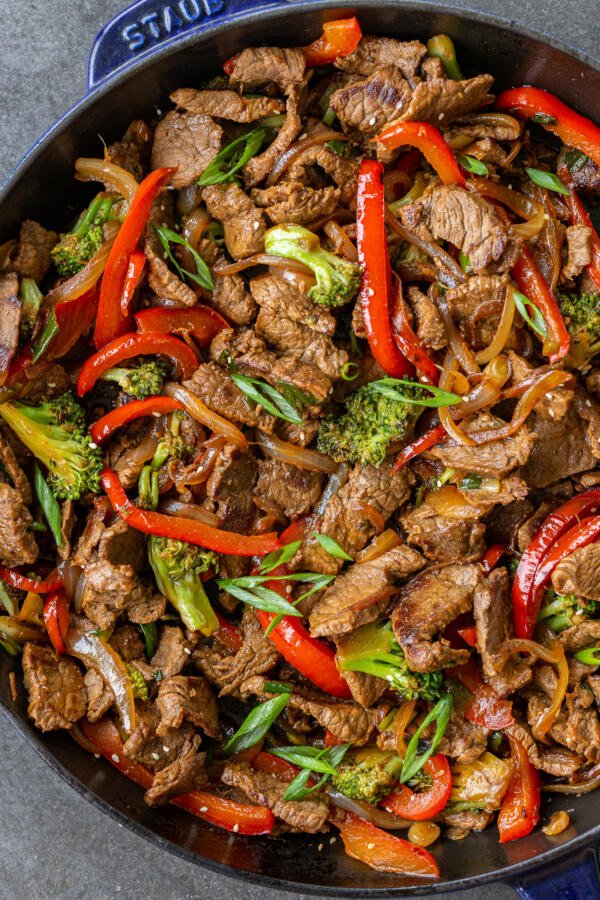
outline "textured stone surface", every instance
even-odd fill
[[[86,897],[90,900],[119,897],[171,900],[210,895],[215,900],[230,898],[300,898],[304,896],[243,886],[239,882],[213,875],[169,855],[158,855],[155,848],[116,824],[78,796],[47,768],[4,719],[0,716],[0,756],[3,776],[0,780],[0,807],[3,825],[0,843],[0,899],[25,900]],[[30,144],[84,92],[87,51],[98,28],[125,5],[122,0],[0,0],[0,178],[5,177]],[[564,5],[555,0],[504,0],[501,10],[495,0],[470,0],[470,8],[492,11],[531,27],[538,27],[598,56],[600,33],[597,0],[571,0],[567,18]],[[507,900],[515,894],[504,886],[488,887],[462,894],[463,900],[475,900],[484,894],[492,900]]]

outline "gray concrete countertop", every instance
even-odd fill
[[[152,900],[181,900],[209,894],[215,900],[234,897],[252,900],[267,896],[277,900],[301,896],[244,885],[229,878],[215,876],[167,854],[159,855],[155,847],[127,831],[78,796],[47,768],[4,719],[0,717],[0,754],[3,776],[0,780],[0,809],[3,824],[0,845],[0,899],[25,900],[84,897],[93,900],[119,897]],[[94,35],[107,20],[125,6],[124,0],[27,0],[0,0],[0,178],[4,178],[32,142],[84,92],[87,55]],[[556,0],[505,0],[500,8],[496,0],[469,0],[470,8],[497,13],[561,38],[596,56],[600,55],[600,19],[596,0],[571,0],[567,5]],[[515,895],[505,886],[487,886],[484,893],[492,900],[507,900]],[[480,898],[483,891],[471,891],[460,895],[466,900]]]

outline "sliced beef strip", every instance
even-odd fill
[[[340,192],[340,197],[344,206],[354,208],[356,201],[356,196],[359,162],[357,158],[346,154],[340,155],[325,144],[313,144],[295,158],[287,171],[288,176],[291,180],[306,183],[311,183],[311,178],[316,166],[316,171],[322,170],[325,174],[331,178]]]
[[[220,451],[206,486],[207,497],[217,503],[217,512],[221,527],[242,533],[253,531],[257,510],[254,502],[253,491],[257,476],[257,468],[256,461],[252,453],[239,451],[234,445],[225,445]]]
[[[372,509],[384,522],[409,498],[412,476],[407,469],[392,472],[392,461],[387,461],[377,468],[370,466],[356,466],[351,472],[347,480],[327,503],[320,522],[315,522],[315,531],[330,536],[352,557],[361,549],[381,530],[365,511],[365,505]],[[311,534],[304,542],[298,553],[291,562],[292,568],[337,575],[344,561],[331,557]]]
[[[335,111],[345,131],[357,130],[367,136],[374,136],[380,132],[385,125],[399,119],[410,104],[412,95],[411,87],[398,70],[390,65],[375,70],[364,80],[345,85],[332,93],[329,100],[330,107]]]
[[[557,592],[563,594],[572,594],[594,600],[600,600],[600,544],[588,544],[560,561],[552,574],[552,583]]]
[[[585,194],[597,194],[600,190],[600,168],[591,158],[586,158],[585,163],[579,168],[570,171],[576,190]],[[572,152],[574,149],[564,145],[560,152],[558,160],[558,168],[567,164],[567,153]]]
[[[473,609],[477,634],[477,648],[480,653],[484,677],[496,692],[503,697],[513,693],[521,688],[531,680],[532,658],[525,658],[510,652],[507,642],[513,638],[513,618],[509,579],[507,569],[501,568],[493,570],[475,590],[473,601]]]
[[[262,211],[258,210],[253,203],[236,182],[228,184],[214,184],[203,189],[202,196],[210,215],[222,222],[227,250],[236,260],[262,251],[266,227]]]
[[[407,298],[416,319],[416,332],[418,337],[425,346],[433,350],[439,350],[447,345],[447,333],[440,314],[434,302],[416,286],[412,285],[407,288]]]
[[[110,145],[107,150],[107,155],[113,163],[132,173],[140,183],[148,169],[152,143],[152,132],[148,125],[142,120],[133,120],[121,140]]]
[[[191,663],[193,642],[187,638],[182,629],[177,626],[165,625],[161,633],[157,649],[150,662],[151,669],[160,671],[163,680],[172,678],[180,673],[185,667]]]
[[[49,647],[27,642],[23,650],[22,661],[24,682],[29,696],[28,714],[38,728],[44,732],[63,728],[68,729],[86,714],[87,700],[83,677],[77,665],[69,658],[65,656],[60,657]]]
[[[178,108],[190,113],[233,121],[242,124],[253,122],[282,113],[286,107],[283,101],[269,97],[246,97],[232,90],[199,90],[191,88],[183,88],[175,91],[169,97]]]
[[[488,139],[492,139],[496,141],[513,141],[521,138],[522,126],[515,118],[512,122],[502,120],[495,123],[480,119],[475,115],[474,117],[457,120],[451,129],[447,130],[444,135],[446,141],[450,142],[460,137],[466,137],[474,141]]]
[[[437,513],[428,503],[423,504],[401,517],[400,521],[407,534],[408,542],[419,547],[427,558],[435,562],[450,562],[454,561],[471,562],[480,559],[485,550],[484,538],[486,527],[482,522],[459,519],[451,519]]]
[[[48,230],[35,221],[27,219],[22,223],[15,253],[11,255],[9,262],[10,270],[23,277],[29,277],[40,283],[51,267],[51,251],[59,239],[56,232]]]
[[[446,826],[460,829],[464,834],[464,830],[479,832],[484,831],[489,825],[493,818],[493,812],[488,812],[485,810],[464,810],[452,811],[447,808],[440,813],[441,820]]]
[[[517,547],[520,553],[523,553],[529,546],[537,534],[543,522],[557,505],[551,501],[543,501],[534,513],[527,518],[520,526],[517,531]]]
[[[534,488],[545,487],[580,472],[594,468],[600,458],[600,405],[582,389],[578,387],[575,391],[566,416],[559,420],[556,415],[552,417],[539,404],[529,417],[528,424],[536,436],[530,455],[521,473],[523,478]]]
[[[215,363],[206,363],[198,367],[191,380],[184,382],[184,387],[200,398],[210,409],[232,421],[245,425],[256,426],[268,433],[272,433],[275,425],[275,418],[249,403],[242,392],[238,389],[227,372]]]
[[[446,299],[453,318],[462,334],[472,348],[479,349],[489,345],[497,331],[503,306],[505,302],[507,291],[511,289],[510,279],[506,276],[490,275],[477,275],[468,279],[467,283],[447,291]],[[495,304],[497,311],[493,314],[484,316],[475,321],[475,311],[484,304]],[[506,345],[508,349],[518,345],[518,336],[517,323],[514,323]]]
[[[32,496],[31,487],[28,479],[18,461],[13,448],[1,430],[0,432],[0,466],[5,472],[12,485],[19,494],[24,504],[29,505],[32,501]]]
[[[109,641],[109,643],[124,661],[131,661],[144,657],[144,646],[140,632],[138,628],[130,624],[119,626],[113,633]]]
[[[217,740],[220,736],[217,700],[212,689],[205,679],[199,676],[184,676],[178,675],[161,681],[156,702],[160,715],[160,722],[157,728],[157,734],[168,733],[169,729],[179,728],[185,719],[211,737]]]
[[[481,73],[475,77],[460,81],[450,79],[430,80],[416,84],[408,107],[401,116],[402,120],[427,121],[439,128],[447,127],[458,118],[468,115],[489,102],[490,98],[488,94],[493,82],[493,76]]]
[[[408,547],[400,545],[384,553],[372,561],[351,565],[326,589],[310,615],[310,628],[312,636],[329,636],[346,634],[361,626],[378,620],[389,604],[392,583],[409,576],[423,566],[424,561],[420,554]]]
[[[289,89],[286,105],[286,118],[275,139],[263,153],[250,159],[243,169],[245,187],[254,187],[269,175],[278,159],[290,146],[300,133],[302,128],[302,122],[299,107],[303,105],[305,97],[305,87],[304,83],[291,85]]]
[[[579,623],[566,629],[560,633],[559,639],[567,653],[574,653],[582,649],[593,645],[597,645],[600,640],[600,620],[584,620]]]
[[[340,190],[331,186],[320,188],[313,188],[297,181],[285,181],[264,189],[254,189],[251,194],[251,198],[258,207],[264,208],[267,216],[273,224],[299,224],[307,227],[319,220],[332,217],[340,205]]]
[[[255,492],[258,502],[265,504],[265,510],[269,509],[281,514],[291,521],[307,514],[320,498],[323,481],[322,473],[302,469],[276,459],[258,460],[258,479]]]
[[[248,290],[245,282],[241,275],[236,273],[231,275],[219,276],[213,272],[214,290],[206,302],[229,321],[234,327],[249,324],[256,315],[257,308],[252,296]],[[222,264],[226,263],[225,255],[221,253],[217,258],[217,263]]]
[[[71,537],[77,522],[77,515],[74,501],[66,500],[61,505],[61,542],[57,549],[58,556],[63,560],[69,560],[72,551],[71,542]]]
[[[510,232],[498,216],[493,206],[482,197],[456,185],[433,185],[419,199],[401,209],[402,224],[430,239],[448,241],[468,256],[475,273],[484,274],[488,266],[494,262],[500,272],[513,264]]]
[[[348,360],[347,352],[336,347],[325,326],[329,329],[330,314],[318,309],[308,298],[279,278],[272,276],[263,276],[253,279],[249,287],[260,309],[255,325],[256,333],[279,353],[289,358],[299,365],[314,365],[330,379],[339,378],[344,365]],[[311,304],[313,308],[312,316],[310,309]]]
[[[327,729],[342,742],[350,742],[356,746],[361,746],[367,743],[377,725],[385,716],[389,708],[386,704],[368,710],[352,701],[338,700],[316,690],[296,686],[289,696],[287,707],[310,715],[318,724]],[[244,690],[263,698],[270,696],[264,689],[266,681],[264,677],[256,676],[246,681],[243,686]]]
[[[84,682],[87,698],[87,711],[86,715],[89,722],[94,723],[100,720],[109,710],[113,705],[115,701],[114,693],[108,684],[104,680],[98,671],[92,667],[87,670],[84,677]]]
[[[148,284],[160,300],[168,300],[172,306],[187,307],[194,305],[197,301],[196,293],[186,284],[169,268],[165,251],[156,232],[156,227],[167,227],[173,230],[175,226],[175,209],[173,192],[164,188],[153,203],[146,230],[144,251],[149,263]]]
[[[155,131],[151,162],[152,169],[164,167],[173,167],[178,170],[172,174],[171,183],[177,190],[195,182],[220,151],[223,132],[221,128],[210,116],[189,112],[169,111],[159,123]]]
[[[194,750],[180,756],[172,763],[156,773],[151,786],[144,796],[145,802],[150,806],[158,806],[166,803],[173,798],[181,796],[195,790],[199,790],[209,786],[209,779],[205,770],[206,754]]]
[[[531,761],[536,768],[553,776],[567,778],[573,775],[582,765],[583,760],[572,752],[552,742],[548,745],[539,744],[534,740],[529,726],[518,719],[505,730],[524,746]]]
[[[474,594],[482,580],[482,574],[479,566],[472,564],[452,564],[445,567],[426,570],[409,581],[394,597],[395,603],[391,618],[394,633],[403,650],[409,666],[412,670],[419,672],[435,671],[447,666],[463,663],[468,659],[468,651],[454,649],[445,640],[434,640],[457,616],[472,610]]]
[[[453,710],[442,741],[439,746],[438,751],[458,763],[468,763],[478,759],[487,747],[487,740],[490,730],[474,724],[470,722],[462,715]],[[435,724],[432,729],[428,729],[426,735],[432,738],[435,731]]]
[[[334,61],[335,67],[344,71],[366,76],[382,66],[393,66],[400,70],[404,77],[409,78],[417,74],[418,68],[427,51],[425,45],[418,41],[400,41],[393,38],[367,35],[363,35],[357,48],[351,53]]]
[[[328,800],[322,795],[313,794],[302,800],[288,801],[283,800],[288,784],[284,781],[280,781],[275,775],[254,771],[247,762],[229,762],[222,774],[222,781],[226,784],[241,790],[251,799],[263,807],[272,810],[274,815],[298,831],[312,834],[325,830],[329,808]]]
[[[19,284],[17,276],[13,274],[0,276],[0,384],[4,383],[8,374],[9,368],[19,344],[19,332],[22,308],[22,303],[18,296]]]
[[[368,708],[372,706],[381,698],[388,688],[388,682],[381,678],[363,672],[345,671],[341,671],[340,674],[347,684],[350,690],[353,699],[363,707]],[[349,638],[349,635],[341,635],[335,639],[336,646],[339,652],[343,652],[344,647]]]
[[[108,451],[108,461],[111,468],[115,470],[124,488],[128,490],[137,484],[141,471],[145,464],[153,458],[158,444],[161,428],[157,424],[158,420],[153,417],[150,423],[146,420],[140,421],[125,429],[121,429],[111,442]]]
[[[304,78],[306,64],[304,55],[300,49],[294,48],[264,47],[250,47],[244,49],[235,59],[233,70],[230,75],[230,83],[232,87],[253,88],[274,84],[285,91],[292,85],[301,83]]]
[[[264,379],[276,387],[282,382],[296,386],[302,393],[314,399],[316,403],[321,403],[331,394],[331,380],[316,366],[299,362],[295,356],[278,356],[267,348],[265,343],[251,328],[238,332],[224,329],[212,340],[210,352],[213,361],[235,361],[236,368],[241,374]]]
[[[33,519],[23,501],[22,496],[18,490],[5,483],[0,482],[0,562],[9,567],[29,564],[35,562],[38,556],[38,548],[33,534],[29,529]]]
[[[592,259],[592,248],[591,244],[592,234],[592,229],[584,225],[574,225],[566,228],[567,248],[567,260],[561,272],[561,277],[567,281],[572,281],[578,277],[586,266],[589,265]]]
[[[526,464],[534,445],[535,435],[525,424],[512,436],[472,447],[456,444],[447,438],[428,451],[428,455],[439,461],[445,467],[450,467],[491,477],[503,478],[519,466],[526,466],[522,476],[526,482],[532,483],[526,475],[527,468]],[[499,420],[488,413],[480,413],[467,423],[460,425],[466,433],[483,431],[501,427]]]
[[[208,644],[193,653],[193,663],[207,678],[220,689],[220,696],[238,694],[241,685],[254,676],[261,675],[274,668],[280,656],[273,644],[265,633],[255,611],[246,607],[242,619],[243,646],[236,654],[229,655],[221,654]]]
[[[594,694],[586,684],[578,684],[573,690],[567,693],[561,709],[549,731],[549,736],[576,754],[594,762],[600,761],[600,720],[594,706]],[[531,726],[538,720],[547,708],[550,701],[547,695],[532,691],[528,699],[527,715]]]

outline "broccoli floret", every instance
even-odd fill
[[[318,450],[338,462],[347,461],[378,466],[385,460],[388,448],[391,443],[407,437],[423,409],[403,400],[394,398],[388,394],[374,390],[375,383],[364,385],[349,395],[345,403],[345,411],[339,418],[329,417],[321,421],[318,437]],[[415,382],[414,387],[406,387],[405,392],[417,398],[424,393]]]
[[[316,279],[316,284],[308,290],[308,296],[319,305],[331,307],[339,307],[353,299],[359,289],[361,277],[361,267],[357,264],[338,257],[321,248],[319,238],[307,229],[296,225],[281,225],[270,229],[265,236],[265,249],[268,255],[276,255],[297,260],[310,268]]]
[[[61,276],[70,277],[77,273],[92,257],[98,250],[104,241],[103,226],[111,217],[115,197],[100,193],[90,204],[80,217],[75,226],[70,232],[62,236],[61,240],[56,244],[51,253],[55,266]]]
[[[186,627],[195,631],[200,631],[207,637],[218,628],[219,623],[204,589],[201,575],[205,573],[212,567],[218,568],[218,558],[217,554],[186,542],[162,537],[151,536],[148,545],[148,556],[159,590],[177,610]]]
[[[68,391],[60,397],[36,407],[12,400],[0,405],[0,415],[29,450],[48,469],[48,483],[56,499],[79,499],[86,491],[100,492],[100,474],[103,464],[103,453],[93,442],[87,430],[83,410]]]
[[[149,693],[147,684],[141,672],[130,663],[125,661],[125,664],[129,677],[134,698],[143,701],[149,701]]]
[[[559,298],[560,309],[571,338],[570,348],[565,360],[566,364],[579,369],[587,368],[592,358],[600,351],[600,293],[588,293],[564,295]]]
[[[337,768],[336,774],[332,778],[331,785],[350,799],[372,804],[376,804],[391,791],[394,784],[398,779],[402,768],[402,759],[374,748],[366,748],[354,753],[351,758],[347,756]]]
[[[600,602],[589,599],[578,597],[574,594],[559,595],[552,587],[546,593],[546,602],[538,614],[538,621],[544,620],[554,632],[560,632],[587,619],[594,619],[600,617]]]
[[[115,382],[128,394],[138,399],[144,399],[150,396],[162,394],[164,382],[168,373],[168,366],[160,360],[145,360],[131,369],[119,367],[110,368],[101,375],[102,380]]]
[[[402,650],[394,638],[391,622],[375,623],[363,626],[355,631],[350,637],[339,642],[337,660],[340,671],[359,671],[379,677],[387,681],[391,689],[399,693],[403,699],[410,700],[419,698],[431,702],[437,702],[443,694],[445,682],[443,672],[419,673],[411,671],[407,663]]]

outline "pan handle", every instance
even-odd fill
[[[95,39],[89,58],[87,79],[88,90],[92,90],[116,73],[125,69],[140,58],[153,54],[160,48],[174,43],[191,33],[198,34],[212,27],[229,23],[241,14],[254,9],[269,10],[286,5],[279,0],[169,0],[136,0],[104,26]]]
[[[511,886],[522,900],[548,900],[552,898],[563,900],[597,900],[600,896],[600,878],[596,848],[588,847],[576,855],[549,869],[543,868],[516,880]]]

